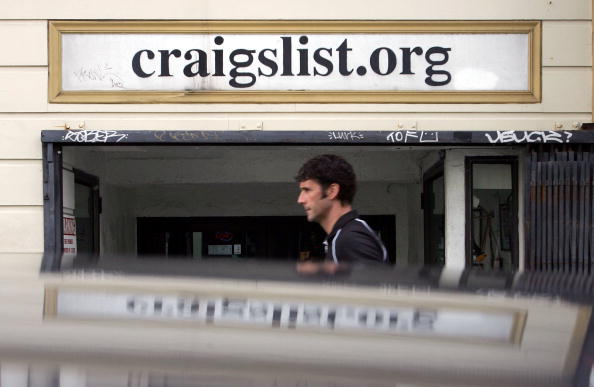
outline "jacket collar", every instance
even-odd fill
[[[328,239],[332,237],[336,234],[339,229],[343,228],[346,224],[355,219],[359,216],[356,210],[351,210],[345,214],[340,217],[335,224],[331,232],[328,236]]]

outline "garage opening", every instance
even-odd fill
[[[423,171],[440,161],[439,147],[405,148],[366,146],[220,145],[148,146],[86,146],[64,146],[62,150],[62,166],[64,215],[86,213],[85,218],[76,215],[78,254],[66,254],[61,263],[61,269],[102,266],[108,256],[129,260],[145,266],[158,259],[173,262],[224,259],[259,259],[271,261],[292,261],[323,258],[324,232],[319,225],[307,222],[303,210],[296,200],[299,192],[294,178],[300,166],[311,157],[324,153],[340,154],[352,164],[357,175],[357,192],[353,206],[380,237],[387,248],[390,264],[425,264],[422,207]],[[98,224],[98,249],[89,251],[87,239],[87,224]],[[93,181],[101,199],[82,194],[81,176]],[[88,207],[97,201],[100,211],[89,214]],[[443,222],[443,204],[437,203],[442,215],[432,217]],[[443,238],[436,237],[435,241],[443,246]],[[437,263],[444,256],[432,255]],[[432,230],[443,230],[443,226],[434,226]],[[443,192],[443,187],[436,186],[436,192]],[[443,202],[442,194],[436,197]]]

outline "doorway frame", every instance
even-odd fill
[[[511,260],[512,270],[517,270],[519,267],[519,232],[518,227],[520,183],[518,180],[519,156],[465,156],[465,213],[466,221],[465,234],[466,268],[472,267],[472,230],[473,224],[472,220],[473,176],[473,166],[476,164],[509,164],[512,169],[511,173],[512,181],[512,192],[513,196],[512,205],[512,218],[511,227],[512,231],[511,240]]]
[[[328,130],[284,131],[266,130],[208,131],[178,130],[75,130],[41,130],[43,174],[44,252],[41,267],[42,272],[60,270],[63,247],[62,150],[64,146],[118,146],[141,145],[240,145],[244,146],[257,145],[324,145],[343,146],[374,145],[394,148],[425,146],[439,147],[456,146],[487,146],[491,147],[517,145],[524,145],[537,141],[545,142],[553,140],[557,143],[567,143],[571,137],[571,143],[594,143],[594,131],[580,130],[570,132],[564,131],[457,131],[392,130],[376,131]]]

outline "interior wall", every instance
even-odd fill
[[[296,202],[298,193],[297,184],[292,182],[289,183],[227,183],[205,184],[149,185],[143,185],[119,191],[121,196],[114,197],[115,201],[130,203],[131,218],[141,217],[240,216],[304,216],[303,208]],[[419,231],[418,215],[411,216],[409,192],[419,192],[419,184],[396,184],[384,182],[366,182],[360,185],[353,206],[363,215],[395,215],[396,223],[396,252],[398,263],[406,263],[410,261],[411,241],[413,246],[418,245],[418,239],[422,237],[422,233],[410,231],[415,230]],[[113,227],[123,227],[123,223],[115,222]],[[104,204],[109,199],[104,198]],[[415,207],[420,207],[418,202]]]
[[[100,218],[100,243],[102,255],[113,255],[132,256],[136,254],[136,218],[134,214],[134,195],[130,195],[130,189],[109,184],[102,184],[100,189],[103,203]]]
[[[120,191],[126,196],[125,200],[133,208],[135,216],[143,217],[224,216],[304,216],[303,207],[297,203],[298,187],[296,183],[233,183],[154,185],[139,185]],[[393,214],[397,211],[406,211],[408,184],[393,185],[385,182],[366,182],[359,187],[353,206],[362,214],[369,215]]]
[[[417,181],[419,177],[418,163],[429,151],[369,146],[365,147],[325,146],[202,146],[164,147],[120,147],[88,148],[76,147],[77,151],[101,154],[105,157],[105,168],[110,172],[106,177],[108,183],[120,185],[215,183],[292,182],[302,164],[313,156],[330,153],[340,155],[351,163],[360,183],[372,181],[403,182]]]

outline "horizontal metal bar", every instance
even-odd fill
[[[560,144],[594,144],[594,130],[554,131],[426,131],[412,130],[382,131],[358,131],[346,130],[324,131],[319,130],[309,131],[197,131],[143,130],[139,131],[121,130],[43,130],[41,134],[42,143],[54,143],[84,145],[121,145],[144,144],[150,145],[165,144],[300,144],[397,145],[471,145],[475,144],[500,145],[528,144],[533,143]]]

